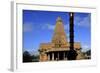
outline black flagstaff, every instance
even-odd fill
[[[77,53],[74,49],[74,14],[75,13],[71,12],[69,14],[70,27],[70,50],[68,52],[67,59],[70,60],[75,60],[77,55]]]
[[[69,14],[70,19],[69,17],[70,24],[70,50],[73,50],[74,48],[74,13],[70,12],[72,13],[69,13]]]

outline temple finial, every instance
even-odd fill
[[[58,17],[56,21],[62,21],[61,17]]]

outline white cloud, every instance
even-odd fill
[[[55,25],[47,24],[47,28],[51,30],[54,30],[55,29]]]
[[[88,45],[84,45],[83,48],[87,48],[86,49],[90,47]]]
[[[32,55],[39,55],[39,51],[37,50],[30,49],[26,48],[28,49],[23,49],[23,52],[27,51]]]
[[[23,25],[23,31],[25,32],[29,32],[33,30],[32,24],[31,23],[27,23]]]
[[[89,14],[88,16],[87,16],[83,18],[82,18],[78,16],[75,18],[75,25],[86,27],[89,27],[91,25],[90,16]]]
[[[69,24],[65,24],[67,25],[64,25],[64,29],[68,31],[69,31]]]
[[[53,30],[55,29],[55,25],[47,24],[46,24],[40,28],[44,29]]]
[[[84,51],[84,52],[90,49],[91,49],[89,45],[84,44],[83,46],[82,44],[82,51]]]
[[[46,24],[40,28],[44,29],[53,30],[54,30],[56,25],[57,24],[54,25],[50,24]],[[67,24],[65,25],[64,26],[64,30],[70,31],[69,30],[69,25]]]

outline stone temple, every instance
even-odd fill
[[[40,61],[56,61],[63,60],[67,60],[67,56],[68,52],[70,49],[70,44],[67,39],[67,36],[65,35],[67,35],[64,30],[64,25],[62,20],[59,16],[56,21],[56,23],[53,37],[51,41],[52,42],[45,43],[41,43],[40,46],[39,50],[40,54]],[[76,50],[78,55],[77,54],[76,60],[78,60],[83,59],[81,50],[81,46],[80,42],[74,42],[74,50]]]

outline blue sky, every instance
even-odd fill
[[[23,49],[29,51],[37,51],[39,49],[40,43],[46,43],[51,42],[53,35],[56,22],[57,17],[60,16],[62,19],[64,24],[64,28],[67,36],[68,41],[69,39],[69,12],[62,12],[48,11],[44,11],[28,10],[23,10]],[[74,41],[76,42],[80,42],[83,49],[81,50],[85,51],[89,49],[91,49],[91,14],[89,13],[79,13],[75,12],[74,15],[74,36],[75,34]]]

